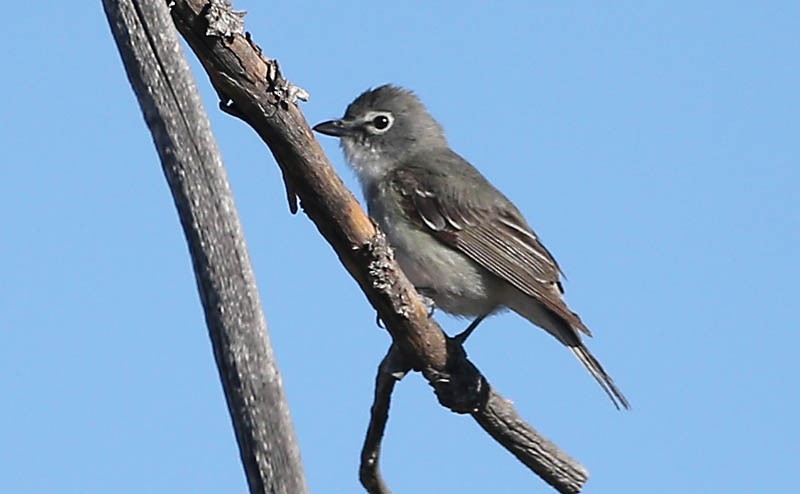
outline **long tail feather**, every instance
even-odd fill
[[[611,400],[617,409],[623,408],[630,409],[629,403],[622,393],[616,386],[613,380],[606,372],[600,363],[582,343],[579,346],[569,347],[574,354],[599,384]]]

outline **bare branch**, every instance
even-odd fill
[[[542,436],[532,427],[519,417],[512,403],[498,394],[495,390],[490,388],[485,402],[480,412],[472,414],[473,418],[496,440],[527,466],[560,492],[567,494],[577,494],[588,479],[588,471],[554,444]]]
[[[251,494],[301,494],[307,492],[298,449],[261,305],[244,238],[220,155],[187,63],[182,52],[164,0],[104,0],[104,7],[128,75],[154,139],[186,236],[213,349]]]
[[[362,450],[359,477],[362,484],[370,494],[390,494],[390,490],[383,480],[379,468],[379,460],[381,443],[388,417],[391,396],[395,383],[403,378],[411,368],[405,360],[404,354],[393,344],[379,366],[376,378],[375,392],[368,429]]]

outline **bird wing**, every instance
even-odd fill
[[[459,156],[453,153],[448,156],[427,157],[435,166],[420,167],[402,166],[390,172],[389,182],[409,218],[417,222],[418,227],[426,229],[441,242],[463,253],[478,264],[540,303],[563,321],[566,330],[576,339],[574,344],[565,342],[610,398],[616,407],[630,408],[630,404],[600,363],[580,340],[578,330],[592,336],[577,314],[569,310],[562,297],[563,291],[560,282],[561,270],[553,257],[540,241],[517,209],[476,170]],[[462,179],[457,191],[450,183]],[[465,195],[464,186],[470,190]]]
[[[563,290],[560,280],[561,271],[556,261],[513,205],[482,176],[460,157],[453,155],[464,163],[459,165],[458,172],[468,172],[468,183],[476,184],[472,198],[461,190],[457,192],[447,183],[454,178],[448,176],[446,167],[400,167],[391,172],[390,180],[408,216],[414,219],[440,241],[458,250],[483,267],[524,293],[538,301],[573,327],[591,336],[590,332],[577,315],[570,310],[562,298]],[[483,200],[476,201],[477,194],[484,194]]]

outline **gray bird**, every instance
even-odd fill
[[[561,270],[552,255],[539,240],[518,209],[476,169],[449,147],[441,125],[431,116],[416,95],[409,91],[392,85],[385,85],[363,93],[349,105],[343,118],[320,123],[313,129],[324,134],[339,137],[347,160],[360,181],[370,214],[385,233],[400,266],[420,293],[434,301],[436,307],[455,315],[476,318],[460,336],[463,341],[486,316],[508,308],[545,330],[570,349],[610,397],[616,407],[629,408],[629,403],[582,341],[580,332],[592,336],[579,317],[569,309],[562,297]]]

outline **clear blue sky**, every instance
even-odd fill
[[[414,89],[444,125],[452,145],[516,202],[569,275],[567,298],[597,335],[588,343],[630,398],[634,410],[619,414],[568,351],[511,313],[486,321],[467,346],[471,358],[532,424],[584,463],[592,472],[585,493],[791,492],[800,460],[797,311],[800,231],[800,6],[793,2],[649,2],[437,2],[269,2],[236,0],[236,7],[248,10],[247,26],[266,53],[279,59],[288,77],[313,95],[303,108],[310,123],[342,115],[346,104],[365,88],[390,81]],[[4,23],[0,181],[0,317],[0,493],[245,493],[246,486],[210,348],[184,239],[154,150],[98,2],[8,2]],[[219,112],[205,75],[196,71],[227,166],[254,262],[311,489],[315,492],[359,492],[357,466],[377,365],[390,342],[364,297],[307,218],[288,214],[277,167],[265,147],[246,125]],[[443,411],[420,376],[411,374],[397,389],[384,448],[383,472],[396,493],[551,492],[542,482],[486,436],[470,418]],[[324,138],[324,146],[349,186],[357,187],[333,139]],[[446,329],[457,332],[465,323],[439,316]]]

